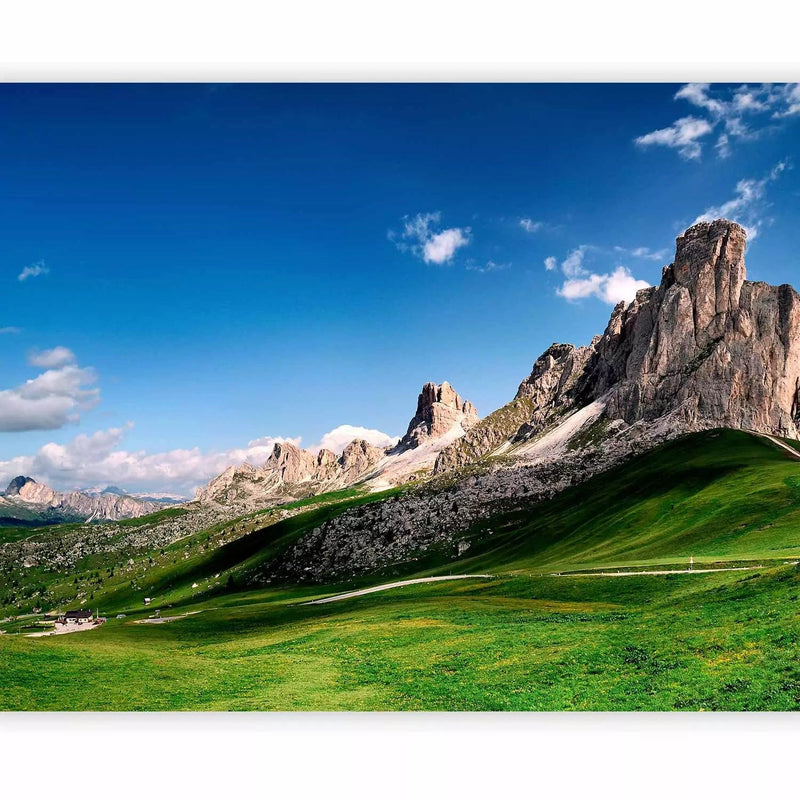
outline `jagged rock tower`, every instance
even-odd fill
[[[674,262],[663,269],[660,285],[640,290],[633,301],[616,305],[605,332],[584,347],[555,343],[538,358],[529,377],[522,382],[513,403],[505,407],[518,426],[513,431],[488,429],[485,423],[442,451],[436,463],[437,473],[480,458],[503,442],[533,437],[571,412],[594,402],[602,403],[604,417],[630,424],[660,420],[664,429],[675,433],[712,427],[739,428],[797,438],[800,421],[800,295],[790,286],[747,281],[744,258],[747,234],[739,224],[722,219],[695,224],[677,238]],[[524,409],[528,418],[520,425],[519,410]],[[503,415],[496,411],[484,423]]]

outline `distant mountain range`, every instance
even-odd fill
[[[176,502],[173,498],[165,499],[144,498],[126,494],[116,487],[107,487],[103,490],[60,492],[27,476],[18,476],[11,480],[6,490],[0,497],[0,525],[39,525],[78,521],[80,522],[125,519],[147,515]]]
[[[487,470],[551,461],[590,447],[627,452],[633,446],[711,427],[733,427],[797,439],[800,420],[800,296],[788,285],[777,287],[745,280],[745,230],[734,222],[720,220],[695,224],[677,239],[674,262],[664,268],[661,284],[638,291],[633,302],[617,304],[605,332],[584,347],[555,343],[537,359],[529,376],[522,381],[513,400],[484,419],[447,382],[423,386],[415,414],[398,446],[384,450],[355,439],[339,456],[327,450],[308,452],[287,443],[278,444],[263,467],[232,466],[196,494],[199,501],[250,508],[356,485],[372,491],[435,475],[459,472],[473,464]]]
[[[145,492],[130,492],[113,485],[108,485],[103,487],[78,488],[76,491],[90,496],[98,496],[106,494],[136,498],[142,500],[162,503],[179,504],[185,502],[191,498],[171,493]]]
[[[355,485],[374,491],[432,475],[457,474],[471,465],[490,470],[558,460],[561,456],[599,447],[605,454],[712,427],[730,427],[797,439],[800,425],[800,296],[789,286],[746,281],[744,228],[727,220],[697,223],[677,239],[674,261],[664,268],[660,285],[639,290],[632,302],[617,304],[605,331],[585,347],[554,343],[536,361],[530,375],[521,382],[514,400],[484,418],[447,383],[424,385],[407,432],[396,447],[383,450],[356,439],[338,456],[324,449],[315,454],[281,442],[262,467],[232,466],[197,493],[197,500],[228,505],[256,506]]]

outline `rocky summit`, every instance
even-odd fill
[[[797,438],[800,415],[800,316],[797,293],[790,287],[747,281],[745,267],[746,233],[737,223],[721,220],[696,224],[677,238],[674,260],[663,269],[660,285],[640,290],[631,302],[617,304],[603,333],[584,346],[554,343],[538,358],[511,401],[484,418],[446,382],[424,384],[406,432],[397,445],[385,450],[356,439],[339,455],[324,449],[312,453],[287,442],[279,443],[264,465],[231,467],[197,493],[200,507],[216,508],[222,513],[260,508],[349,486],[371,491],[413,482],[414,490],[384,504],[351,513],[324,525],[298,543],[283,565],[264,578],[309,576],[309,558],[319,579],[410,557],[422,543],[458,547],[458,533],[498,509],[547,497],[671,438],[690,432],[723,427]]]
[[[367,489],[376,489],[399,484],[430,472],[439,451],[475,424],[479,418],[473,404],[464,399],[445,381],[440,385],[430,382],[424,385],[418,399],[416,412],[403,439],[396,446],[384,449],[376,447],[361,439],[355,439],[346,446],[340,456],[325,448],[315,451],[302,449],[290,442],[276,443],[270,456],[260,468],[247,464],[230,467],[197,492],[196,501],[245,508],[261,507],[271,502],[284,502],[363,483]]]
[[[454,426],[459,425],[464,432],[476,424],[479,418],[474,405],[467,400],[463,400],[446,380],[440,385],[430,382],[424,385],[419,396],[415,415],[410,422],[406,434],[397,446],[401,449],[407,449],[417,447],[432,439],[436,439],[448,433]]]
[[[536,360],[531,373],[520,385],[514,403],[502,408],[513,423],[490,431],[480,426],[442,452],[436,462],[439,473],[481,458],[504,445],[507,451],[524,440],[529,442],[566,417],[593,404],[592,421],[602,417],[616,430],[640,422],[656,423],[674,433],[710,427],[731,427],[796,438],[800,416],[800,310],[798,293],[788,285],[776,286],[746,280],[745,259],[746,232],[740,225],[723,219],[695,224],[677,239],[674,261],[664,268],[660,285],[640,290],[633,301],[616,305],[604,333],[584,347],[555,343]]]

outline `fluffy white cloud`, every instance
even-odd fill
[[[529,218],[523,218],[519,220],[519,225],[528,233],[535,233],[539,231],[544,227],[544,223],[540,221],[534,221]]]
[[[623,301],[627,303],[633,300],[637,291],[650,286],[648,282],[636,279],[625,266],[619,266],[611,274],[590,274],[585,277],[568,278],[556,292],[567,300],[575,300],[593,296],[613,305]]]
[[[764,198],[767,186],[779,178],[782,172],[789,167],[788,162],[784,161],[778,163],[766,176],[760,179],[744,179],[739,181],[736,186],[734,197],[719,205],[710,207],[697,217],[693,222],[712,221],[719,218],[727,218],[740,223],[747,232],[748,238],[752,241],[757,235],[759,230],[765,223],[765,215],[767,208]]]
[[[350,425],[340,425],[322,436],[320,442],[310,449],[315,452],[324,448],[332,451],[337,454],[341,454],[346,446],[355,439],[362,439],[375,446],[383,448],[393,446],[399,441],[399,437],[393,437],[379,430]]]
[[[214,451],[204,451],[197,447],[154,452],[128,450],[122,447],[124,437],[134,426],[129,422],[125,426],[97,431],[91,435],[79,434],[65,444],[47,443],[32,455],[24,455],[0,462],[0,490],[16,475],[24,474],[59,489],[114,484],[131,491],[159,491],[191,496],[197,487],[206,483],[232,465],[249,463],[260,468],[272,453],[275,443],[290,442],[299,447],[302,438],[266,436],[249,441],[246,446]],[[388,447],[397,443],[399,437],[392,437],[378,430],[349,425],[341,425],[326,433],[311,450],[315,453],[323,447],[340,454],[346,445],[355,439],[363,439],[377,447]]]
[[[458,249],[469,244],[471,232],[470,227],[436,230],[441,220],[441,213],[437,211],[403,217],[403,230],[399,233],[390,230],[388,236],[402,252],[411,252],[426,263],[443,264],[450,261]]]
[[[18,281],[25,281],[30,278],[46,274],[50,271],[42,260],[40,262],[24,267],[18,276]]]
[[[49,350],[35,351],[30,354],[28,360],[31,365],[47,369],[61,367],[68,364],[72,364],[76,362],[76,358],[73,352],[67,348],[62,346],[58,346]]]
[[[680,155],[688,160],[700,158],[702,148],[698,140],[712,131],[712,125],[704,119],[689,116],[678,119],[668,127],[656,130],[636,138],[635,143],[641,147],[656,145],[677,149]]]
[[[698,159],[702,152],[702,138],[713,131],[717,133],[715,148],[719,157],[725,158],[730,155],[734,140],[755,140],[762,131],[779,120],[800,114],[800,84],[764,84],[757,86],[742,85],[737,87],[713,87],[707,83],[693,83],[680,87],[673,99],[687,102],[695,108],[706,113],[704,117],[682,117],[668,127],[653,131],[634,140],[640,146],[658,145],[677,149],[680,155],[688,159]]]
[[[626,266],[618,266],[610,273],[597,273],[588,271],[584,265],[587,253],[600,249],[587,245],[582,245],[569,252],[560,265],[561,271],[565,278],[561,286],[555,290],[558,295],[570,301],[593,297],[613,305],[621,301],[629,302],[634,299],[636,292],[640,289],[649,287],[650,283],[635,278]],[[545,261],[545,267],[550,271],[555,271],[559,265],[555,257],[550,256]]]
[[[423,258],[426,263],[442,264],[451,260],[457,249],[469,244],[469,235],[459,228],[448,229],[434,235],[423,244]]]
[[[219,451],[204,452],[200,448],[176,449],[161,452],[129,451],[120,447],[125,435],[133,426],[131,422],[122,427],[98,431],[90,435],[80,434],[66,444],[47,443],[33,455],[16,457],[7,461],[0,461],[0,482],[6,483],[18,474],[25,474],[60,489],[83,487],[95,484],[117,484],[130,491],[149,490],[191,495],[197,486],[205,483],[233,464],[249,463],[260,467],[272,452],[275,443],[289,441],[299,446],[300,438],[264,437],[252,441],[245,447]]]
[[[63,353],[53,359],[52,363],[58,364],[57,368],[50,369],[16,387],[0,391],[0,431],[23,431],[56,429],[79,420],[79,411],[91,408],[100,400],[99,389],[91,386],[98,380],[93,368],[81,368],[76,363],[64,363]],[[69,352],[66,348],[56,348],[46,353],[53,353],[58,350]]]

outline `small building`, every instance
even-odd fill
[[[92,611],[88,609],[84,610],[77,610],[67,611],[64,615],[64,619],[65,623],[75,623],[79,624],[90,623],[93,621],[94,616]]]

